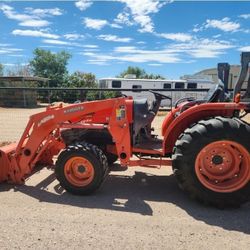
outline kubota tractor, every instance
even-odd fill
[[[31,116],[26,128],[19,142],[0,148],[0,182],[6,181],[18,184],[24,183],[26,177],[31,174],[34,168],[39,165],[53,166],[56,155],[55,174],[62,187],[74,194],[82,195],[91,193],[98,189],[109,172],[109,164],[119,159],[121,166],[142,166],[155,167],[171,165],[180,187],[192,197],[204,203],[220,207],[229,206],[237,206],[249,200],[250,192],[250,125],[241,118],[250,112],[250,79],[249,77],[246,91],[242,91],[242,86],[247,74],[250,57],[250,53],[242,53],[242,70],[234,91],[233,102],[224,101],[226,92],[221,81],[210,90],[204,100],[196,100],[188,98],[179,100],[167,115],[162,125],[162,133],[163,139],[158,139],[152,132],[151,124],[159,108],[161,100],[169,97],[155,92],[155,101],[149,104],[147,99],[134,100],[130,97],[122,97],[63,106],[48,107],[46,111]],[[225,82],[227,78],[223,78],[219,73],[220,78]]]

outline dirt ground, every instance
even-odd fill
[[[159,169],[133,168],[123,172],[116,163],[109,177],[98,192],[94,195],[83,197],[74,196],[63,191],[56,180],[52,170],[42,169],[28,179],[25,186],[16,186],[4,184],[0,184],[0,249],[114,249],[225,249],[249,249],[250,243],[250,202],[239,209],[227,210],[220,210],[203,206],[191,200],[180,191],[170,169],[166,168]],[[27,122],[28,117],[42,109],[27,110],[23,109],[0,109],[0,141],[9,141],[18,140]],[[159,129],[163,116],[158,116],[154,125]]]

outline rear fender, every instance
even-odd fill
[[[239,110],[245,107],[241,104],[231,103],[205,103],[203,104],[197,105],[190,108],[179,114],[180,108],[177,108],[171,111],[166,117],[163,123],[162,128],[162,134],[164,138],[163,143],[163,153],[164,155],[172,153],[174,145],[180,134],[184,132],[185,129],[189,127],[194,123],[196,123],[201,120],[206,118],[218,116],[229,117],[233,116],[235,110]]]

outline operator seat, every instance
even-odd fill
[[[214,103],[220,101],[224,101],[225,94],[224,91],[224,85],[219,79],[219,82],[212,88],[210,88],[203,100],[204,100],[204,102],[210,103]]]
[[[204,98],[199,100],[199,99],[197,100],[193,98],[183,98],[178,100],[175,104],[175,108],[176,108],[182,103],[188,101],[188,102],[181,107],[180,112],[181,113],[187,109],[197,104],[209,103],[224,102],[229,100],[229,94],[225,93],[224,85],[222,81],[220,79],[219,82],[216,84],[211,88],[209,90]]]
[[[182,98],[176,101],[175,105],[174,105],[176,109],[181,103],[188,101],[188,102],[182,109],[183,112],[188,106],[192,106],[196,104],[209,103],[222,102],[228,100],[229,96],[226,92],[225,94],[224,85],[219,79],[219,82],[209,89],[209,90],[206,95],[203,99],[195,99],[191,97],[188,97]]]
[[[134,102],[133,106],[134,114],[133,133],[133,141],[135,141],[136,136],[137,136],[141,129],[146,127],[149,123],[150,124],[153,119],[155,115],[155,112],[153,111],[154,103],[153,101],[152,103],[147,100],[147,98],[142,98],[144,99],[135,99]]]

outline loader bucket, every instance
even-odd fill
[[[14,143],[1,147],[0,148],[0,183],[8,180],[8,174],[11,167],[10,157],[13,152],[14,154],[17,144],[15,143]]]

